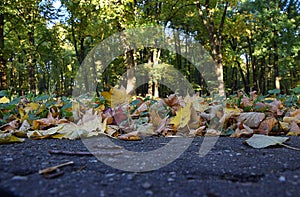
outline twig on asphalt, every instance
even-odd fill
[[[63,171],[59,171],[59,172],[51,174],[44,174],[44,177],[49,179],[53,179],[63,175],[65,173]]]
[[[73,161],[70,161],[68,162],[54,166],[46,168],[42,170],[39,170],[39,174],[47,174],[52,172],[56,170],[61,167],[65,167],[64,166],[75,164],[74,163]]]
[[[98,151],[96,152],[80,151],[72,151],[56,150],[49,150],[48,152],[51,154],[61,154],[65,155],[84,156],[90,156],[97,155],[110,156],[119,155],[123,153],[122,151],[114,152],[102,152]]]

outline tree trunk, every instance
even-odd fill
[[[223,38],[222,36],[227,10],[229,4],[228,0],[226,0],[226,2],[225,7],[223,11],[220,25],[217,28],[213,20],[212,12],[210,8],[210,1],[206,0],[204,5],[206,14],[204,14],[200,1],[197,1],[197,4],[198,12],[203,23],[207,30],[209,37],[212,56],[215,62],[216,66],[216,72],[218,84],[218,90],[219,96],[225,96],[225,89],[223,75],[223,67],[222,46],[222,42]]]
[[[275,53],[274,54],[274,59],[273,63],[274,71],[273,80],[275,84],[275,88],[278,89],[280,89],[280,79],[279,74],[278,59],[279,59],[278,54],[278,49],[276,41],[274,39],[274,45],[273,43]],[[274,34],[276,35],[277,33],[275,32]]]
[[[174,38],[175,44],[176,56],[176,60],[177,68],[180,72],[182,68],[181,55],[180,57],[181,53],[180,37],[179,34],[180,34],[179,32],[174,30]]]
[[[159,49],[154,49],[153,54],[153,65],[154,69],[159,63],[159,60],[161,52],[161,50]],[[157,98],[159,97],[159,88],[158,79],[154,79],[154,97],[158,97]]]
[[[0,16],[0,78],[1,90],[6,89],[7,89],[6,69],[6,62],[4,58],[4,18],[3,7],[3,3],[1,0],[0,5],[0,11],[1,9]]]
[[[252,71],[252,76],[253,90],[257,90],[258,88],[257,80],[256,65],[256,59],[253,55],[253,51],[251,41],[249,37],[247,37],[247,41],[249,53],[249,59],[251,63]],[[251,36],[252,38],[252,35]]]
[[[149,74],[148,89],[148,95],[154,96],[153,95],[153,77],[152,72],[148,72]],[[152,67],[149,69],[153,70],[153,53],[150,52],[152,51],[148,49],[148,64]]]
[[[246,93],[248,91],[249,93],[247,81],[243,72],[243,69],[242,71],[241,65],[239,61],[236,61],[238,66],[239,71],[242,78],[243,83]]]
[[[36,61],[34,51],[28,51],[27,53],[28,57],[28,61],[27,59],[28,65],[29,83],[29,88],[31,92],[35,94],[36,92]],[[33,26],[29,32],[28,31],[29,42],[32,48],[33,47],[35,46],[34,33],[34,28]]]
[[[134,95],[136,94],[136,79],[135,72],[134,57],[133,52],[131,49],[130,51],[126,51],[125,55],[126,59],[126,63],[127,71],[126,69],[127,77],[127,81],[126,90],[127,94]]]

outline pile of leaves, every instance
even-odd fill
[[[249,95],[241,93],[225,100],[204,98],[197,95],[181,97],[174,94],[162,99],[155,99],[139,97],[129,98],[124,87],[118,88],[113,88],[108,92],[102,92],[100,97],[93,97],[86,95],[76,98],[57,97],[47,95],[19,97],[11,98],[2,95],[0,102],[0,143],[22,142],[25,138],[40,139],[48,138],[65,139],[76,139],[101,135],[105,135],[123,140],[140,140],[142,136],[186,136],[190,137],[201,136],[213,136],[250,137],[255,134],[272,135],[300,135],[300,119],[299,98],[295,97],[292,105],[287,97],[268,98],[259,96],[254,92]]]

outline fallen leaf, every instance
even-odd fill
[[[280,121],[279,123],[280,127],[285,133],[289,131],[290,127],[290,124],[286,122],[282,122]]]
[[[191,129],[188,135],[188,136],[193,137],[199,136],[203,136],[204,133],[202,132],[205,130],[206,126],[202,126],[197,129]]]
[[[112,137],[116,137],[120,135],[119,128],[117,125],[108,125],[106,131],[104,132],[108,134],[107,135]]]
[[[20,122],[19,124],[19,120],[14,120],[10,122],[1,126],[0,129],[0,130],[5,131],[16,130],[19,126]]]
[[[266,115],[263,113],[253,112],[249,112],[247,113],[241,113],[239,117],[237,119],[238,122],[242,122],[246,125],[251,128],[255,128],[259,127],[260,123],[264,120]]]
[[[270,136],[255,134],[254,134],[253,136],[245,141],[245,143],[254,148],[258,148],[257,149],[261,148],[265,148],[271,146],[277,145],[281,145],[290,138],[286,137],[282,137]]]
[[[241,107],[249,107],[253,106],[253,102],[252,99],[249,98],[245,96],[241,99]]]
[[[0,133],[0,144],[14,143],[17,142],[22,142],[26,139],[19,138],[15,136],[10,133]]]
[[[191,98],[192,107],[198,112],[202,112],[206,111],[209,107],[209,104],[206,102],[205,102],[203,98],[198,95],[193,95]]]
[[[160,117],[158,113],[157,114],[155,110],[152,110],[150,113],[150,124],[151,122],[153,126],[156,134],[160,134],[164,129],[166,129],[167,122],[168,118],[168,116],[163,119]]]
[[[292,122],[290,126],[290,129],[288,133],[287,132],[287,136],[296,136],[300,135],[300,129],[298,125],[294,122]]]
[[[300,117],[300,109],[297,109],[297,110],[290,112],[290,116],[293,117]]]
[[[105,133],[106,127],[106,120],[104,120],[102,124],[102,120],[101,116],[95,115],[91,115],[89,111],[83,117],[81,121],[79,121],[77,125],[73,123],[65,123],[55,127],[45,130],[39,130],[29,131],[27,134],[28,138],[40,139],[49,138],[63,139],[62,138],[73,140],[81,138],[96,136],[102,133]]]
[[[270,106],[269,112],[270,111],[279,116],[283,115],[283,109],[282,111],[283,106],[281,102],[282,101],[278,101],[276,98],[273,102],[266,104],[269,106]]]
[[[255,102],[254,111],[259,112],[263,112],[268,111],[266,110],[270,107],[266,104],[261,102],[257,102],[256,104]]]
[[[10,101],[5,95],[4,97],[0,98],[0,103],[9,103]]]
[[[35,130],[45,129],[52,126],[56,126],[56,125],[69,122],[69,121],[65,119],[53,118],[52,114],[49,110],[47,118],[37,119],[39,120],[33,120],[33,124],[32,129]]]
[[[205,136],[213,137],[220,136],[221,135],[221,131],[220,131],[213,129],[207,129],[204,133]]]
[[[171,108],[172,115],[175,115],[178,110],[182,108],[182,101],[174,94],[170,95],[168,98],[164,98],[163,100],[165,103],[165,104]]]
[[[239,123],[237,128],[236,129],[233,134],[230,135],[230,137],[235,137],[239,138],[244,137],[250,137],[252,136],[254,132],[253,129],[252,129],[246,125],[242,123]]]
[[[294,122],[298,124],[300,124],[300,119],[299,119],[296,117],[284,117],[283,120],[283,122],[290,123]]]
[[[129,122],[131,118],[128,111],[125,106],[120,106],[113,110],[113,117],[115,121],[115,125],[116,124],[120,126],[123,126],[128,125]]]
[[[122,136],[118,136],[118,139],[128,141],[136,141],[141,140],[141,138],[138,132],[139,131],[134,131],[126,134],[120,135]]]
[[[129,99],[128,94],[127,96],[126,90],[122,85],[121,88],[117,89],[118,88],[112,88],[111,87],[110,92],[103,92],[101,93],[103,97],[107,100],[111,107],[114,108],[125,103],[128,103]]]
[[[255,130],[255,133],[262,134],[267,134],[267,136],[278,123],[278,121],[273,117],[269,117],[267,118],[262,122],[261,123],[258,129]]]
[[[132,116],[141,116],[139,115],[143,112],[145,112],[149,110],[149,102],[145,102],[141,104],[131,115]]]
[[[38,109],[40,105],[37,103],[32,102],[25,105],[27,106],[24,108],[24,110],[27,114],[28,112],[33,110],[34,111]]]
[[[138,134],[141,136],[152,136],[157,135],[157,134],[154,129],[156,129],[152,126],[154,125],[150,123],[147,124],[139,125],[137,129]]]
[[[177,128],[182,128],[186,126],[189,122],[191,117],[191,103],[189,100],[186,104],[186,106],[181,108],[176,112],[176,116],[172,118],[171,119],[170,124],[172,124]]]
[[[22,124],[18,130],[22,132],[25,132],[29,130],[31,126],[30,125],[27,120],[24,120]]]

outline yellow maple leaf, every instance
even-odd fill
[[[9,103],[10,101],[7,97],[3,96],[5,97],[0,98],[0,103]]]
[[[189,122],[191,117],[191,103],[190,99],[185,99],[186,105],[178,110],[176,113],[176,116],[171,119],[170,123],[173,124],[174,124],[174,126],[178,128],[182,128],[186,126]]]
[[[39,108],[39,104],[38,103],[30,102],[32,103],[28,103],[24,109],[24,110],[27,114],[28,112],[33,110],[34,111],[38,109]]]
[[[18,142],[22,142],[26,139],[19,138],[15,136],[10,133],[0,133],[0,144],[4,144]]]
[[[101,94],[108,102],[111,106],[112,108],[117,107],[117,106],[125,103],[129,101],[128,94],[127,96],[126,90],[122,85],[122,87],[118,89],[116,88],[111,88],[110,92],[102,92]]]

